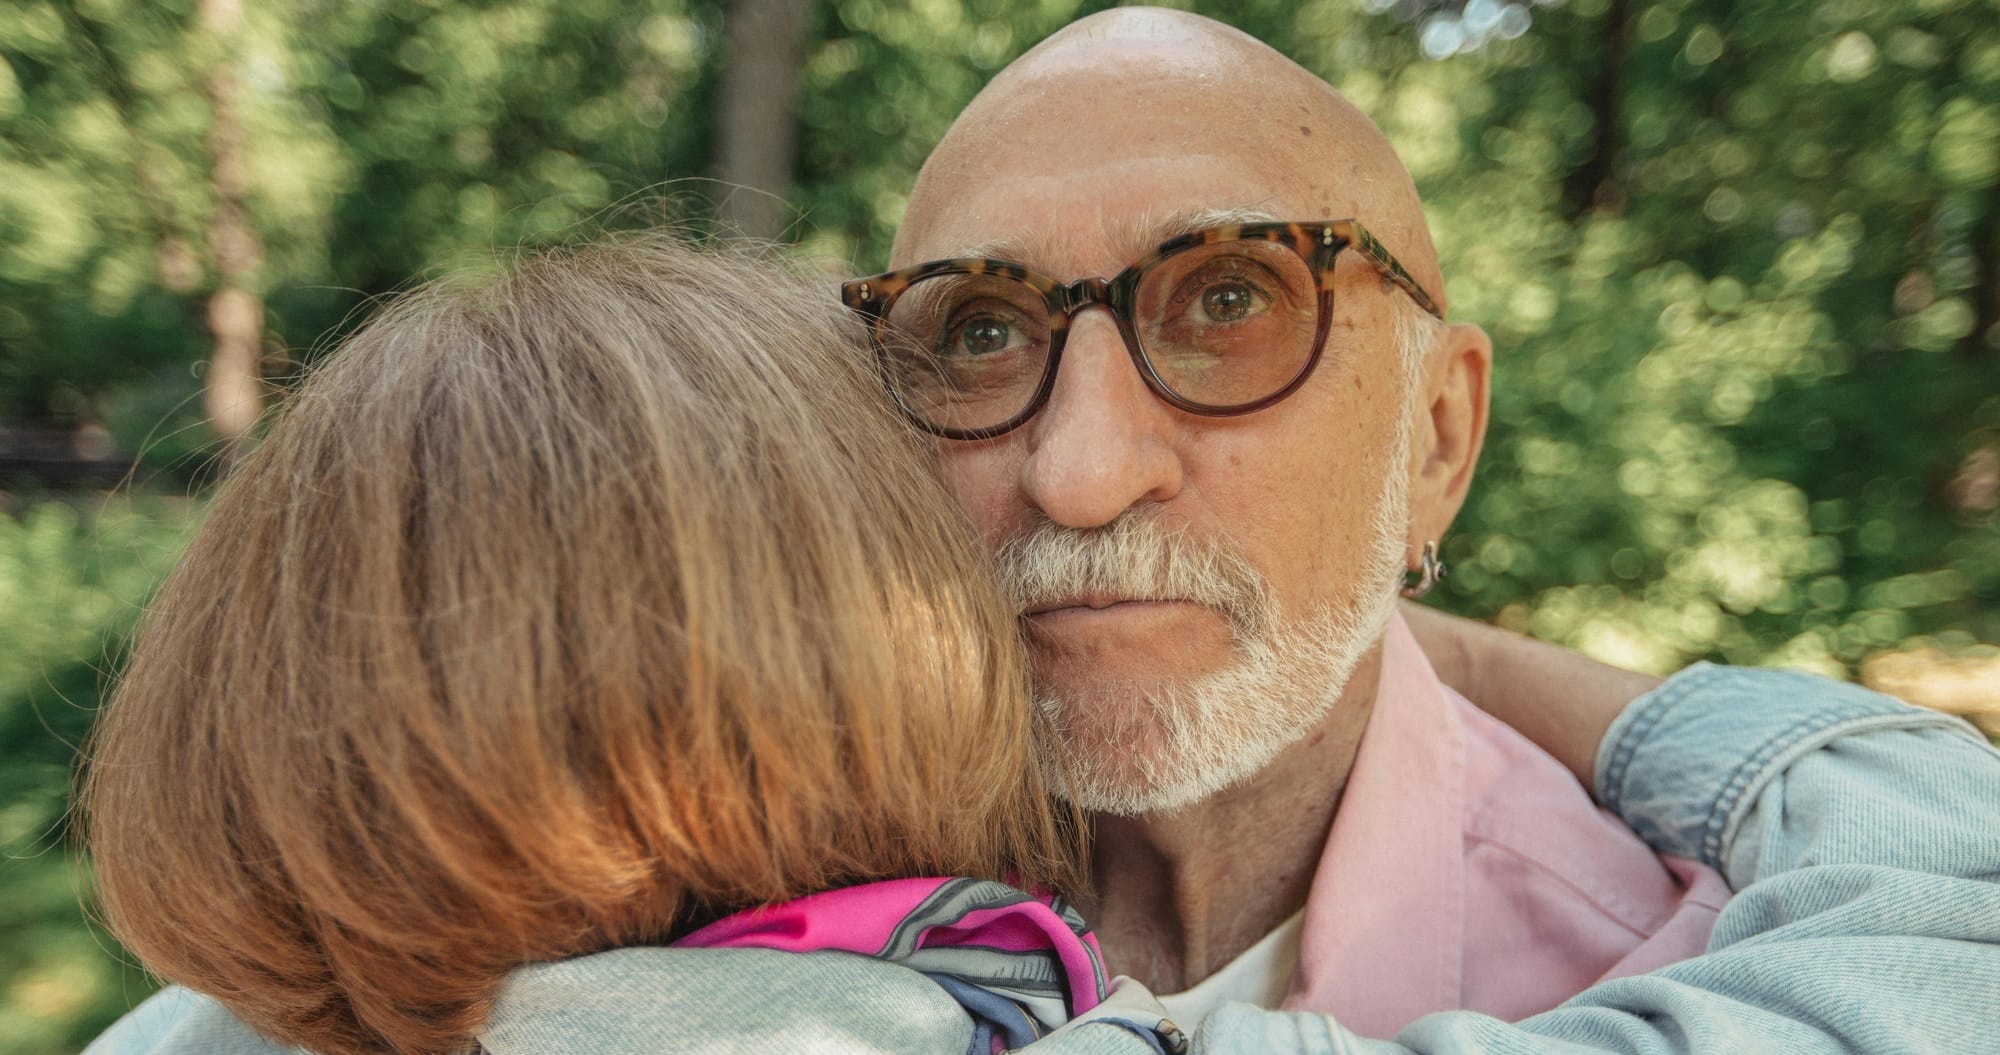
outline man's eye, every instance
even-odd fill
[[[1203,292],[1201,300],[1202,309],[1208,321],[1218,323],[1231,323],[1240,321],[1260,309],[1258,293],[1242,283],[1226,282],[1211,286]]]
[[[1013,328],[1003,320],[988,315],[967,321],[959,328],[957,341],[952,342],[948,352],[974,357],[989,356],[1006,350],[1012,342]]]

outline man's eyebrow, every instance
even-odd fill
[[[1137,259],[1161,244],[1186,234],[1215,227],[1271,222],[1279,219],[1267,209],[1244,205],[1234,206],[1189,208],[1167,212],[1146,211],[1107,227],[1104,233],[1125,259]],[[948,259],[976,258],[1001,260],[1031,265],[1056,257],[1055,247],[1063,240],[1059,234],[1043,229],[1016,236],[997,239],[966,246]]]
[[[1238,205],[1232,206],[1185,209],[1163,214],[1141,214],[1137,220],[1128,223],[1125,230],[1115,232],[1120,238],[1120,244],[1131,251],[1135,256],[1182,235],[1217,227],[1245,225],[1257,223],[1278,222],[1278,217],[1261,207]]]

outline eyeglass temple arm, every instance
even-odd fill
[[[1364,255],[1381,275],[1397,285],[1427,312],[1442,321],[1445,314],[1392,254],[1370,233],[1358,223],[1352,221],[1333,225],[1336,234],[1344,237]]]

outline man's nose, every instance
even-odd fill
[[[1062,526],[1087,529],[1101,527],[1139,503],[1172,499],[1183,485],[1183,467],[1173,442],[1178,427],[1175,412],[1147,389],[1108,310],[1091,309],[1074,316],[1055,383],[1047,403],[1027,425],[1029,454],[1021,468],[1021,488],[1026,501]]]

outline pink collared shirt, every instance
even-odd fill
[[[1598,981],[1639,973],[1701,953],[1730,891],[1719,875],[1695,862],[1657,856],[1614,815],[1600,809],[1561,763],[1442,684],[1398,614],[1386,631],[1378,696],[1305,906],[1298,967],[1282,1007],[1332,1015],[1363,1036],[1389,1037],[1429,1012],[1465,1008],[1513,1021],[1550,1008]]]

